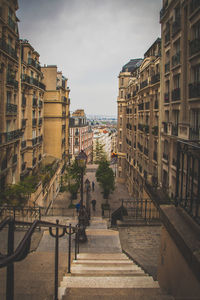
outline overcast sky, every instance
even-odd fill
[[[19,4],[19,9],[17,13],[20,20],[19,26],[20,38],[26,38],[40,55],[40,60],[41,64],[50,64],[57,65],[59,69],[68,79],[68,84],[71,90],[70,94],[71,102],[70,110],[73,111],[78,108],[83,108],[87,114],[96,114],[115,115],[117,111],[118,75],[123,65],[127,63],[131,58],[141,58],[149,47],[160,35],[159,12],[161,8],[161,0],[33,0],[18,0]]]

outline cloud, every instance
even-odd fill
[[[71,92],[71,109],[75,109],[81,107],[85,109],[86,113],[104,113],[111,114],[116,113],[117,83],[118,85],[117,77],[123,65],[128,62],[130,58],[143,57],[144,53],[160,34],[160,26],[158,20],[161,0],[103,0],[37,0],[31,1],[23,0],[19,0],[19,8],[18,15],[21,21],[19,26],[20,32],[22,38],[27,38],[36,50],[41,54],[41,64],[57,64],[60,69],[69,80]]]

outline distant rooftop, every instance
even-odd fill
[[[137,58],[139,59],[131,59],[128,63],[124,65],[121,72],[132,72],[138,68],[138,66],[139,68],[143,60],[142,58]]]

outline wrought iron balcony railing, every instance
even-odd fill
[[[39,81],[35,78],[31,77],[26,74],[22,74],[22,78],[20,79],[22,79],[22,83],[25,83],[37,86],[42,89],[45,90],[46,88],[46,87],[43,83]]]
[[[175,88],[177,89],[172,90],[172,101],[176,101],[180,100],[180,88]]]
[[[200,82],[196,82],[189,84],[189,98],[195,98],[200,97]]]
[[[200,141],[200,127],[198,128],[196,128],[190,127],[189,132],[189,136],[190,140],[193,140]]]
[[[148,80],[146,80],[140,83],[140,89],[142,89],[147,86],[148,86]]]
[[[160,81],[160,73],[159,73],[155,74],[155,75],[151,77],[151,84],[154,84]]]
[[[9,103],[7,103],[6,106],[6,113],[9,114],[15,114],[16,116],[17,112],[17,105]]]
[[[16,89],[18,89],[18,81],[15,80],[15,78],[12,78],[14,77],[9,74],[7,74],[7,84],[12,86]]]
[[[12,48],[12,46],[7,43],[6,42],[4,39],[0,38],[0,49],[2,49],[4,51],[16,60],[18,59],[17,52],[16,50]]]
[[[21,136],[21,130],[13,130],[15,131],[6,132],[5,134],[5,138],[6,142],[13,141],[11,140],[19,139]]]
[[[28,58],[28,64],[34,67],[40,71],[41,71],[41,67],[38,61],[31,58]]]

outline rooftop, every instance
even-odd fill
[[[137,58],[139,59],[132,59],[126,64],[122,67],[122,71],[120,72],[131,72],[135,71],[138,67],[140,67],[141,64],[143,60],[142,58]]]

